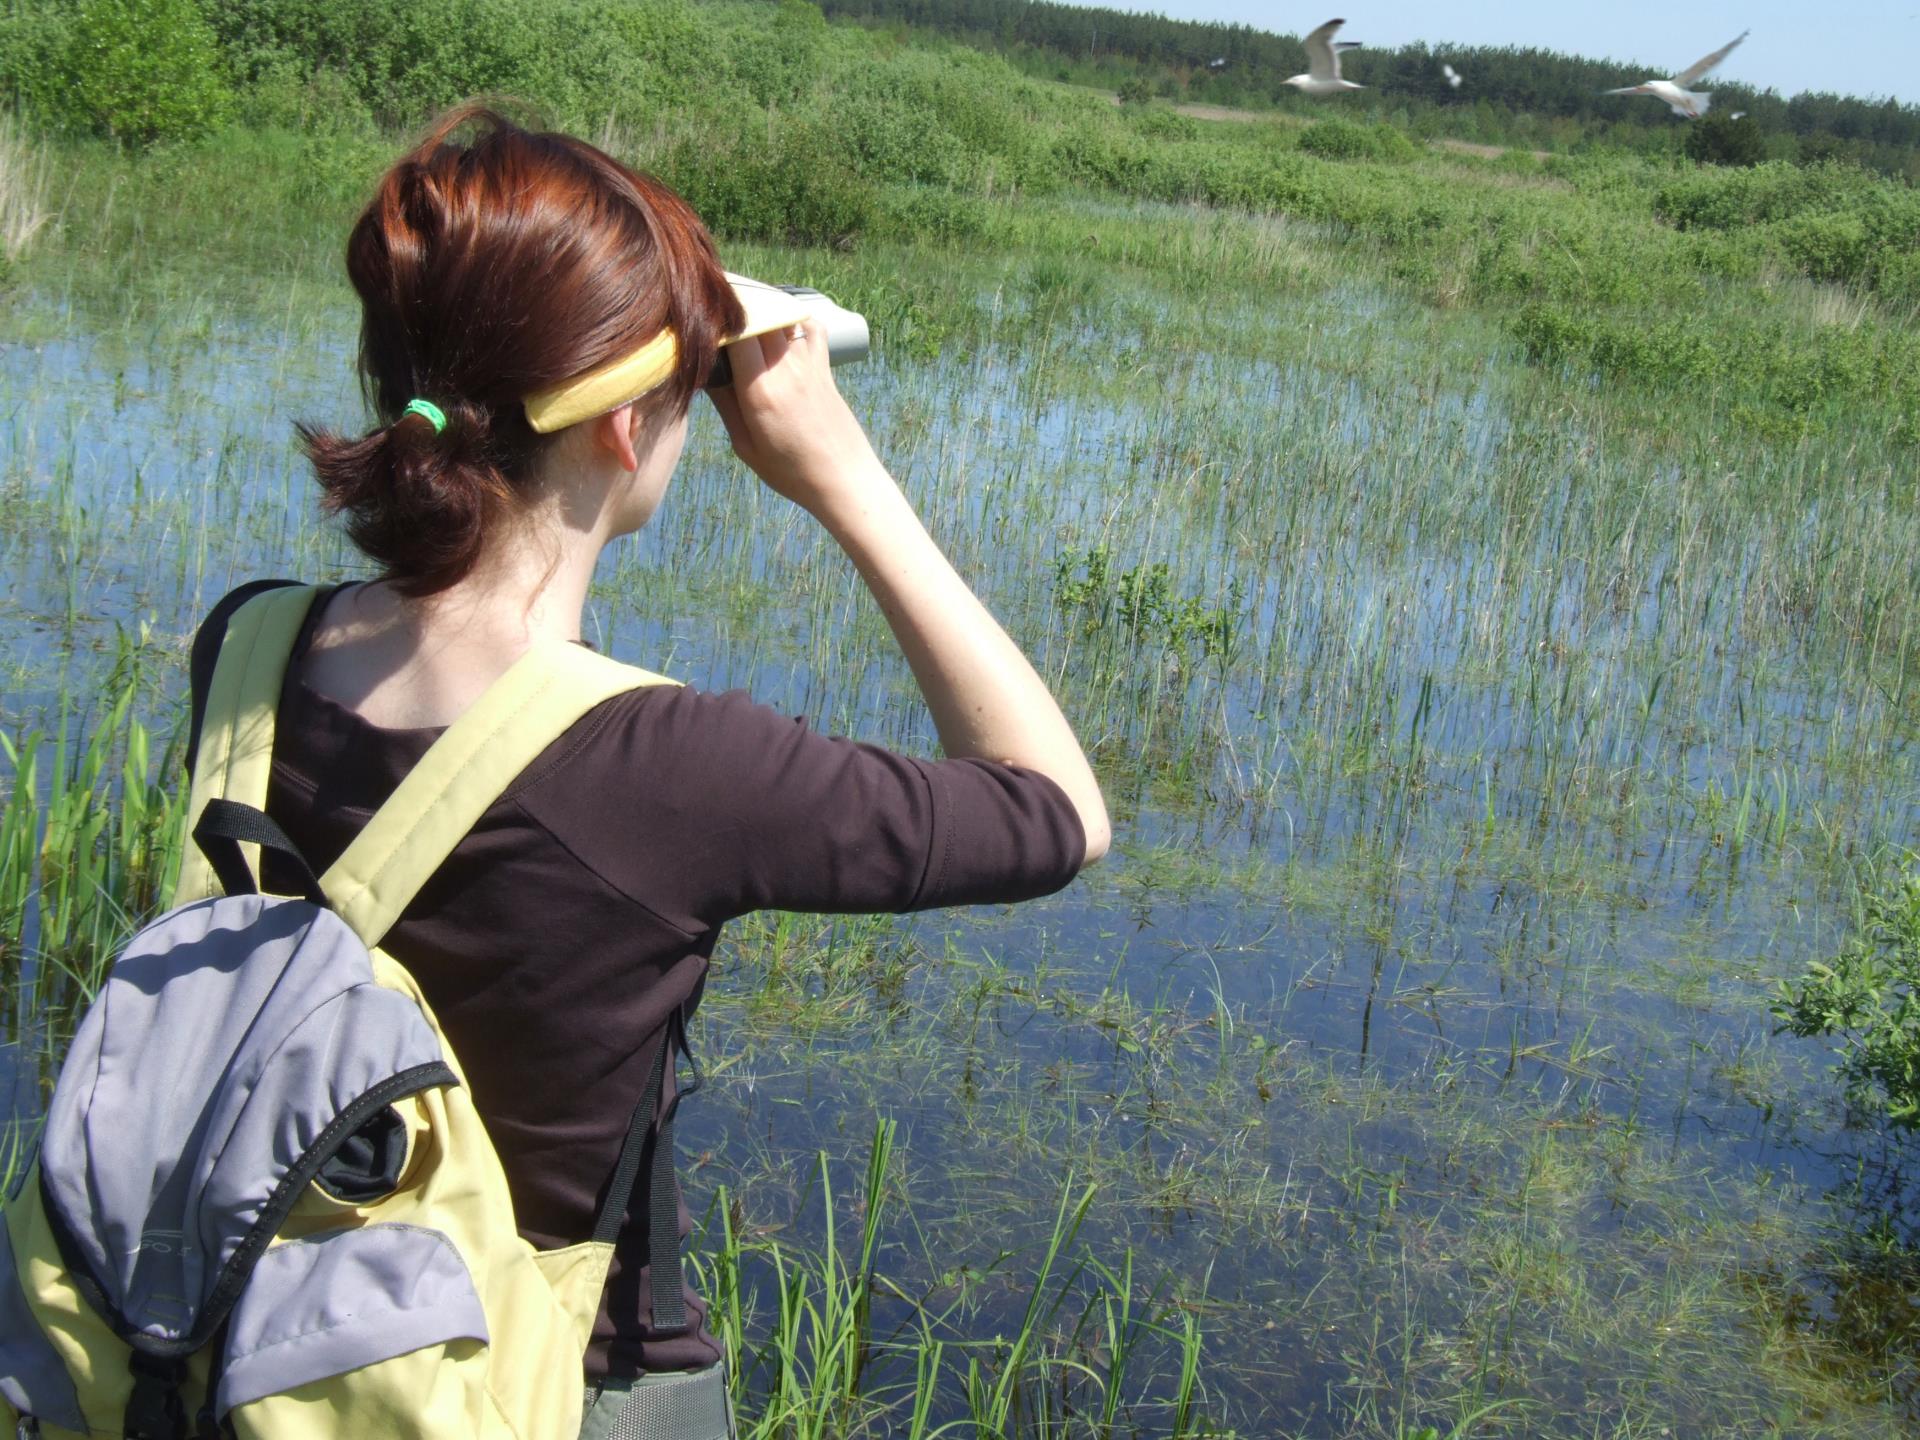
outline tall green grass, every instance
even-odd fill
[[[153,913],[179,862],[185,794],[176,782],[177,754],[141,720],[138,707],[146,685],[144,641],[122,635],[118,656],[94,705],[68,695],[53,725],[0,734],[0,756],[6,764],[4,805],[0,807],[0,962],[10,983],[24,986],[23,1013],[32,1015],[90,1000],[118,943]]]
[[[756,1440],[898,1434],[917,1440],[952,1432],[996,1440],[1018,1437],[1205,1434],[1198,1390],[1201,1332],[1191,1313],[1158,1315],[1138,1296],[1130,1253],[1114,1271],[1086,1252],[1079,1237],[1095,1192],[1066,1178],[1051,1228],[1035,1256],[1009,1256],[1026,1295],[1012,1334],[985,1339],[968,1334],[966,1308],[918,1306],[879,1266],[880,1237],[894,1179],[896,1125],[884,1119],[876,1124],[858,1203],[859,1231],[853,1246],[841,1247],[828,1156],[817,1156],[824,1239],[814,1253],[743,1237],[726,1187],[716,1193],[717,1244],[694,1253],[735,1389],[744,1434]],[[1176,1362],[1164,1395],[1136,1392],[1130,1370],[1143,1343],[1155,1335],[1167,1342]],[[902,1316],[890,1333],[875,1333],[876,1307]]]

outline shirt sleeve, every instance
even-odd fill
[[[673,923],[694,932],[755,910],[879,912],[1022,900],[1054,892],[1070,882],[1084,862],[1085,838],[1075,809],[1057,784],[1036,772],[983,760],[926,761],[850,739],[824,736],[738,692],[714,694],[676,687],[647,690],[611,702],[607,720],[554,781],[537,785],[522,803],[604,878]]]

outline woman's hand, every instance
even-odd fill
[[[838,391],[831,373],[826,336],[822,327],[804,326],[738,341],[728,348],[733,383],[707,391],[727,428],[735,454],[771,489],[821,517],[862,483],[885,475],[861,426]]]

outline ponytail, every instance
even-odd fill
[[[399,593],[416,597],[431,595],[460,582],[479,560],[491,525],[511,508],[516,489],[489,451],[489,418],[485,408],[458,401],[445,404],[446,426],[439,433],[428,418],[412,412],[355,440],[301,422],[296,428],[321,487],[323,509],[346,517],[346,531],[355,545],[379,566]]]

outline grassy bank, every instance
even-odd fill
[[[40,209],[66,232],[44,248],[87,261],[59,281],[115,297],[148,276],[207,282],[238,269],[266,284],[330,284],[343,225],[411,123],[468,93],[518,94],[553,122],[596,137],[680,187],[725,239],[850,251],[901,243],[992,257],[1023,255],[1180,277],[1194,273],[1179,237],[1192,227],[1095,214],[1098,199],[1203,207],[1224,217],[1313,227],[1354,257],[1353,270],[1417,304],[1484,310],[1545,369],[1714,407],[1777,440],[1843,427],[1916,442],[1920,399],[1920,191],[1842,164],[1727,170],[1601,151],[1538,161],[1523,152],[1492,160],[1430,150],[1393,125],[1351,122],[1327,105],[1307,124],[1216,123],[1027,78],[1001,60],[946,43],[827,26],[809,6],[574,0],[532,16],[477,0],[438,0],[390,25],[382,7],[229,0],[204,7],[200,36],[164,75],[140,71],[94,102],[51,35],[60,7],[0,33],[0,64],[41,133],[11,169],[61,177]],[[1197,273],[1245,298],[1275,283],[1254,222],[1217,227],[1237,256]],[[935,314],[918,296],[874,297],[883,340],[933,346],[968,318]],[[72,137],[103,127],[121,134],[120,146]],[[16,210],[33,209],[29,183],[12,181]]]

